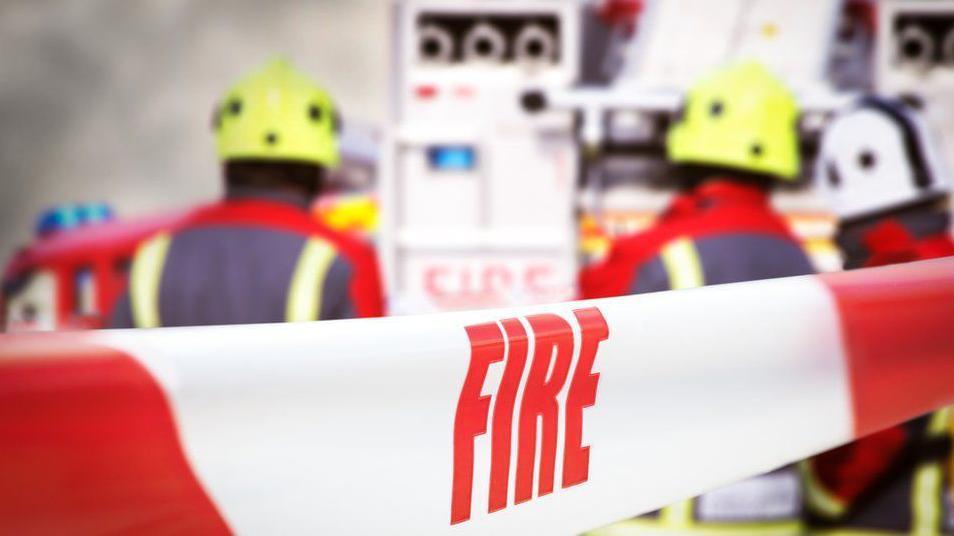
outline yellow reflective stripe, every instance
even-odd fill
[[[661,255],[662,261],[669,278],[671,289],[682,289],[699,287],[704,285],[703,271],[697,250],[692,240],[687,237],[682,237],[668,243],[662,248]]]
[[[673,527],[663,526],[659,520],[646,518],[636,518],[619,522],[585,533],[588,536],[673,536],[679,534],[687,534],[695,536],[726,536],[735,535],[770,536],[798,536],[804,534],[802,523],[798,521],[777,521],[742,523],[697,523],[689,527]]]
[[[940,462],[921,463],[917,468],[914,477],[912,500],[913,521],[911,535],[935,535],[940,534],[941,523],[942,467]]]
[[[943,461],[920,463],[915,471],[911,498],[913,518],[911,535],[932,535],[940,533],[941,527],[943,484]],[[945,435],[951,418],[950,408],[944,408],[933,413],[930,417],[927,429],[927,437],[936,437]]]
[[[809,533],[813,536],[906,536],[910,533],[906,532],[891,531],[874,529],[827,529],[823,530],[815,529]]]
[[[660,512],[659,520],[662,525],[669,528],[685,528],[693,525],[693,521],[694,499],[679,501],[663,508]]]
[[[835,518],[844,514],[847,508],[845,504],[835,496],[829,493],[825,488],[817,479],[815,474],[810,465],[810,460],[802,460],[798,465],[802,477],[805,500],[809,508],[818,513],[831,518]]]
[[[928,436],[943,436],[947,431],[951,416],[951,408],[944,408],[934,412],[931,416],[928,427]]]
[[[305,244],[299,256],[289,288],[286,300],[286,321],[290,322],[319,320],[324,283],[331,264],[335,257],[336,251],[332,245],[319,238],[311,238]]]
[[[953,452],[949,457],[947,464],[949,488],[951,483],[954,483],[954,453]],[[954,444],[954,411],[950,411],[948,407],[948,431],[951,443]]]
[[[140,245],[133,260],[130,273],[129,294],[133,322],[136,327],[143,328],[159,327],[161,323],[159,311],[159,297],[161,278],[166,256],[171,240],[171,235],[167,233],[161,233]]]

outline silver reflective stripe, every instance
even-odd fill
[[[166,256],[172,239],[170,233],[161,233],[140,245],[133,260],[130,273],[129,296],[134,326],[140,328],[160,327],[161,323],[159,308],[159,295],[161,279]]]
[[[293,322],[319,320],[323,288],[330,267],[336,255],[336,250],[331,244],[321,238],[310,238],[303,247],[298,259],[288,291],[286,301],[286,321]]]
[[[799,518],[802,500],[799,477],[794,467],[787,468],[734,483],[703,494],[698,498],[697,517],[701,522],[737,522],[793,520]]]

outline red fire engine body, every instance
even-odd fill
[[[148,218],[102,222],[56,232],[38,239],[15,254],[3,273],[3,291],[0,295],[0,316],[5,331],[22,331],[103,327],[114,304],[125,285],[129,263],[139,243],[160,229],[175,223],[185,212],[177,212]]]

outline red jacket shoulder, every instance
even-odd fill
[[[675,234],[683,219],[676,221],[660,223],[644,231],[615,240],[605,259],[583,269],[580,273],[578,281],[581,297],[585,299],[592,299],[619,296],[628,294],[637,271],[640,266],[653,257],[662,245]]]
[[[358,315],[364,317],[383,315],[384,309],[382,288],[375,251],[371,245],[356,237],[346,235],[332,230],[313,218],[306,212],[288,204],[259,200],[232,200],[208,205],[195,209],[175,230],[179,230],[208,225],[226,225],[264,228],[299,234],[305,237],[319,237],[331,243],[339,254],[351,263],[353,269],[350,290]]]
[[[378,317],[384,315],[384,302],[382,285],[376,253],[372,245],[357,237],[334,231],[316,221],[312,236],[317,236],[332,243],[339,254],[351,264],[353,272],[350,288],[350,292],[354,301],[358,317]]]

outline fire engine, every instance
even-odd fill
[[[803,180],[774,197],[820,269],[836,269],[841,260],[830,239],[835,223],[810,183],[814,139],[832,112],[862,91],[917,95],[923,100],[934,127],[942,131],[946,158],[954,166],[954,99],[954,6],[942,0],[830,0],[804,3],[769,0],[393,0],[391,116],[381,139],[379,162],[377,135],[367,136],[360,143],[343,140],[344,164],[355,163],[337,189],[316,204],[314,214],[337,228],[363,232],[378,239],[392,314],[548,302],[574,297],[575,274],[581,263],[604,252],[613,236],[647,227],[670,194],[662,143],[666,126],[679,111],[682,94],[693,78],[723,62],[757,57],[789,81],[802,103],[806,162]],[[123,267],[137,240],[176,216],[138,222],[98,223],[44,237],[18,255],[3,279],[8,328],[100,325],[122,281]],[[108,251],[108,258],[94,259],[94,251]]]
[[[394,73],[391,123],[383,154],[381,191],[382,215],[380,250],[392,313],[473,308],[554,301],[572,297],[577,262],[574,218],[577,166],[571,115],[561,111],[530,116],[521,109],[518,96],[524,87],[565,88],[577,80],[580,69],[580,3],[576,0],[408,0],[394,3]]]
[[[901,95],[906,94],[918,97],[927,111],[926,118],[935,132],[940,134],[944,156],[950,169],[954,169],[954,73],[954,2],[939,0],[883,0],[878,3],[877,22],[877,43],[874,67],[874,78],[879,89],[889,94]]]
[[[37,227],[39,237],[34,243],[18,251],[8,265],[3,275],[2,311],[4,331],[46,331],[56,329],[98,328],[106,325],[109,312],[124,287],[131,259],[139,243],[160,229],[175,223],[183,214],[177,213],[126,221],[113,219],[103,204],[78,204],[54,208],[41,215]]]
[[[786,79],[799,97],[804,112],[800,127],[805,141],[803,179],[774,198],[820,270],[836,269],[840,264],[838,253],[830,239],[835,223],[821,198],[815,195],[811,182],[813,142],[828,117],[863,88],[870,70],[864,65],[871,46],[872,25],[864,20],[871,7],[867,2],[814,2],[803,4],[768,0],[713,2],[699,0],[647,1],[635,37],[622,46],[620,67],[609,84],[554,91],[531,91],[523,97],[527,110],[570,109],[579,117],[578,140],[590,157],[583,165],[581,212],[609,235],[636,230],[650,223],[669,196],[668,176],[672,173],[663,156],[665,130],[681,108],[682,95],[696,77],[724,63],[755,58]],[[858,67],[855,72],[843,66]],[[590,251],[598,256],[604,250]]]
[[[698,75],[726,61],[755,57],[787,76],[807,108],[806,139],[823,124],[824,116],[852,96],[832,81],[832,62],[857,65],[868,52],[864,25],[849,38],[840,37],[841,26],[857,27],[865,11],[834,0],[803,5],[769,0],[713,2],[697,0],[579,2],[556,0],[493,1],[398,0],[395,4],[393,112],[382,165],[382,256],[393,313],[543,302],[573,297],[575,273],[581,261],[604,252],[612,235],[636,230],[650,223],[669,195],[662,145],[666,124],[678,110],[683,92]],[[778,198],[821,269],[834,269],[840,261],[829,239],[835,223],[805,181]],[[850,77],[840,85],[856,87],[862,83]]]

